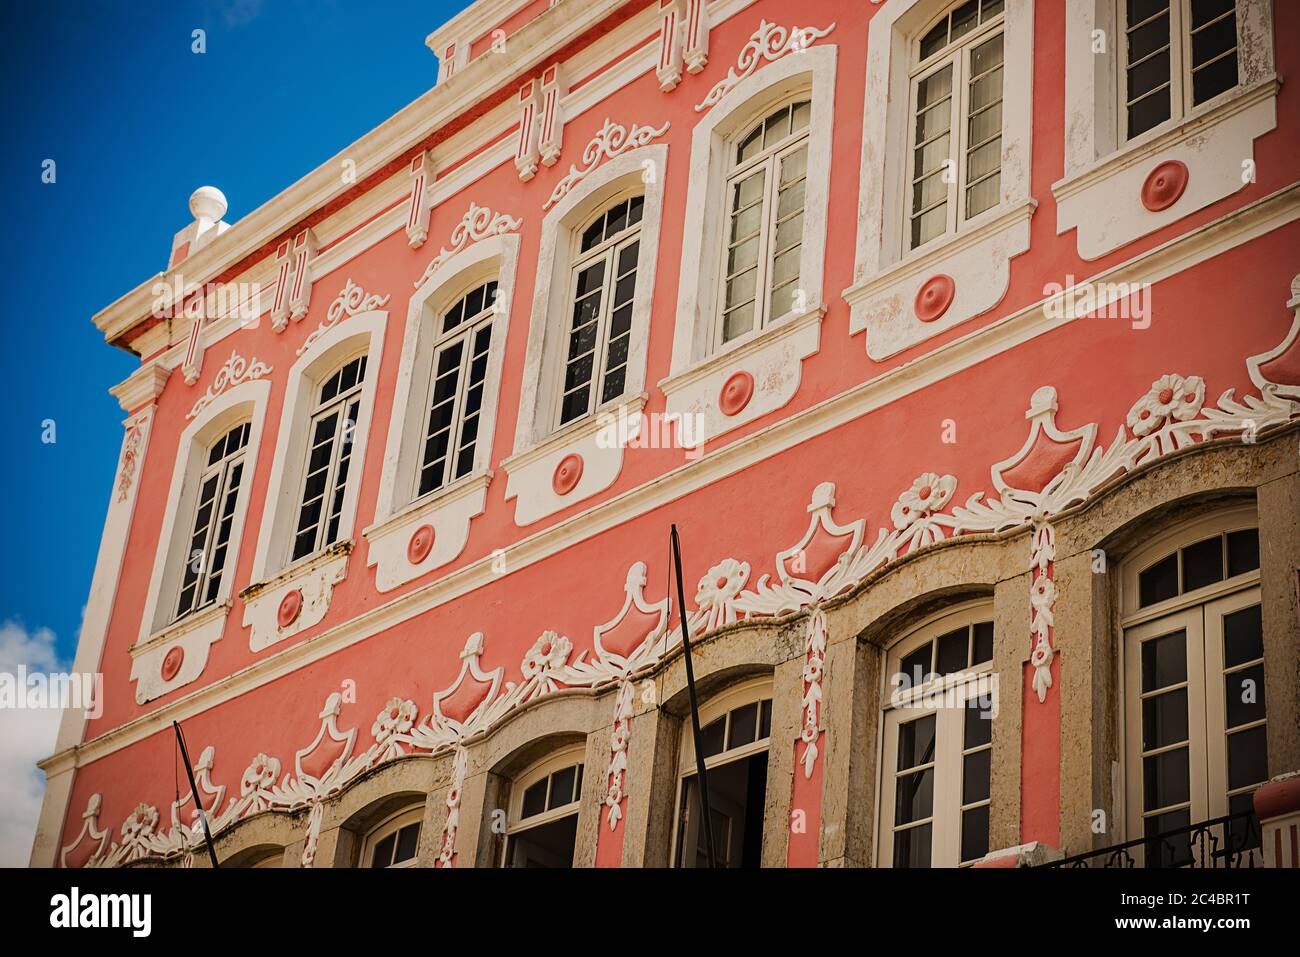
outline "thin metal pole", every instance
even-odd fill
[[[201,804],[193,771],[180,725],[177,721],[172,721],[180,748],[191,790],[191,797],[195,804],[200,817],[212,866],[215,869],[219,869],[219,864],[214,848],[211,834],[209,829],[206,812]]]
[[[695,757],[708,865],[710,869],[717,867],[711,820],[711,809],[708,792],[705,761],[702,751],[701,732],[695,682],[694,678],[681,567],[680,546],[678,531],[674,522],[671,527],[671,543],[677,584],[678,606],[681,623],[683,648],[692,723]]]

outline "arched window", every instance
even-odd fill
[[[808,154],[808,130],[812,107],[809,98],[799,98],[772,111],[742,133],[732,145],[726,188],[727,227],[725,231],[718,344],[724,344],[756,329],[762,328],[796,308],[799,285]]]
[[[760,866],[761,859],[772,709],[772,686],[770,677],[746,683],[723,694],[701,708],[701,743],[707,778],[716,866],[732,868]],[[688,724],[683,732],[680,760],[674,866],[689,868],[707,866],[707,844],[704,830],[693,738]]]
[[[417,496],[422,496],[474,471],[492,336],[492,325],[498,283],[493,280],[475,286],[439,317],[429,390],[423,449],[417,484]]]
[[[309,442],[291,559],[295,560],[322,550],[337,540],[352,458],[354,435],[360,415],[367,357],[362,355],[348,360],[326,377],[319,390],[317,400],[311,412],[308,427]]]
[[[596,407],[624,395],[639,258],[644,195],[625,197],[607,207],[577,234],[571,285],[571,311],[559,421],[560,426],[591,413]]]
[[[569,868],[573,866],[583,775],[583,748],[577,747],[553,755],[525,771],[512,784],[503,861],[503,866],[514,868]]]
[[[414,865],[418,848],[421,825],[424,809],[424,805],[415,805],[394,814],[380,823],[367,834],[362,846],[361,866],[371,868],[409,867]]]
[[[915,249],[937,237],[956,230],[960,224],[999,204],[1002,142],[1003,58],[1003,0],[969,0],[950,9],[915,41],[911,74],[912,112],[908,190],[907,249]]]
[[[1250,816],[1253,790],[1269,779],[1258,534],[1253,509],[1239,509],[1194,522],[1165,535],[1126,562],[1122,581],[1125,768],[1129,839],[1148,838],[1143,850],[1149,865],[1167,866],[1188,863],[1201,852],[1180,829],[1230,815],[1242,815],[1228,823],[1232,846],[1239,850],[1259,838]]]
[[[886,658],[889,678],[883,717],[878,865],[898,867],[950,867],[972,863],[988,853],[992,722],[996,709],[991,676],[994,634],[991,604],[981,602],[946,611],[928,620],[894,645]]]
[[[184,562],[174,621],[217,601],[231,539],[240,487],[245,469],[245,455],[252,423],[245,421],[222,435],[207,451],[206,462],[198,481],[198,492],[186,555],[176,556]]]

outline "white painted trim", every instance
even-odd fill
[[[428,391],[430,387],[436,323],[441,311],[480,283],[497,281],[497,306],[493,327],[473,470],[465,477],[485,475],[489,468],[498,415],[502,370],[516,283],[520,243],[519,235],[493,235],[479,240],[445,260],[416,291],[409,302],[401,356],[396,378],[375,514],[375,525],[383,524],[416,503],[416,483],[423,446],[423,431],[428,415]],[[454,481],[418,500],[420,504],[433,503],[448,492]]]
[[[634,188],[644,195],[638,265],[634,295],[624,391],[619,398],[597,406],[588,418],[644,390],[650,322],[659,249],[668,146],[653,145],[634,149],[611,159],[579,182],[545,217],[542,227],[514,447],[515,456],[537,446],[558,430],[551,428],[556,420],[572,306],[570,295],[575,232],[618,195]],[[646,181],[646,169],[654,170],[653,180]]]
[[[670,376],[676,376],[711,356],[718,301],[719,266],[722,255],[724,187],[730,165],[724,147],[733,136],[748,128],[757,115],[800,93],[810,92],[812,102],[800,274],[800,285],[807,292],[806,308],[815,309],[823,303],[824,271],[837,52],[834,44],[816,44],[766,64],[733,86],[693,128],[677,311]],[[776,322],[733,341],[729,346],[770,334],[782,323]]]
[[[1062,307],[1060,294],[1034,302],[989,324],[957,338],[910,363],[886,371],[699,460],[691,461],[514,543],[505,550],[510,573],[521,570],[577,544],[794,447],[1076,320]],[[172,720],[185,720],[500,579],[493,566],[498,556],[488,554],[468,565],[268,657],[90,740],[75,750],[76,766],[81,767],[167,728]],[[1285,188],[1087,279],[1092,282],[1159,282],[1300,219],[1300,183]],[[64,760],[62,748],[43,764]]]

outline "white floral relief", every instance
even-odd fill
[[[818,762],[827,635],[822,603],[847,592],[880,567],[955,535],[1026,528],[1031,532],[1029,554],[1033,687],[1042,702],[1052,689],[1055,533],[1052,518],[1116,479],[1191,444],[1229,435],[1253,442],[1260,432],[1300,418],[1300,384],[1268,379],[1269,363],[1300,345],[1300,308],[1282,345],[1246,362],[1258,395],[1237,396],[1226,389],[1212,406],[1204,403],[1205,382],[1196,376],[1173,372],[1156,378],[1108,443],[1098,443],[1096,423],[1065,431],[1056,426],[1057,393],[1050,385],[1034,390],[1028,412],[1029,434],[1020,450],[991,468],[993,492],[976,491],[955,507],[956,478],[927,471],[901,490],[872,541],[864,517],[844,524],[834,518],[835,484],[822,481],[811,493],[808,530],[797,544],[776,554],[774,571],[750,583],[750,564],[730,557],[714,562],[698,583],[694,609],[684,609],[694,637],[742,621],[795,613],[806,615],[800,764],[808,777]],[[255,812],[317,810],[362,773],[403,753],[452,754],[453,778],[440,862],[453,863],[469,737],[490,729],[527,701],[571,687],[616,689],[605,802],[607,826],[617,829],[627,791],[627,750],[634,705],[633,680],[655,670],[681,639],[669,626],[670,600],[650,601],[645,595],[647,565],[639,560],[628,568],[620,611],[607,622],[593,626],[591,650],[575,651],[571,640],[544,630],[519,662],[521,681],[505,681],[504,668],[482,670],[483,634],[467,639],[456,680],[433,696],[430,709],[421,720],[415,702],[397,693],[372,723],[370,746],[357,751],[357,729],[339,730],[343,703],[337,691],[327,697],[314,741],[294,754],[292,769],[281,778],[281,760],[260,752],[243,772],[238,795],[208,812],[214,836]],[[75,838],[61,849],[61,862],[83,855],[86,866],[115,866],[144,857],[181,857],[195,848],[189,829],[177,819],[167,831],[159,831],[157,810],[140,803],[122,824],[119,843],[99,823],[102,801],[92,794]],[[1033,451],[1046,447],[1061,459],[1049,475],[1024,471]],[[468,702],[447,714],[443,706],[469,690]],[[205,749],[205,774],[215,761]],[[216,791],[205,779],[204,793]]]

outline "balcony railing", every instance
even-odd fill
[[[1263,865],[1260,824],[1252,810],[1234,814],[1178,828],[1047,863],[1039,866],[1059,868],[1217,868],[1227,869],[1259,867]]]

